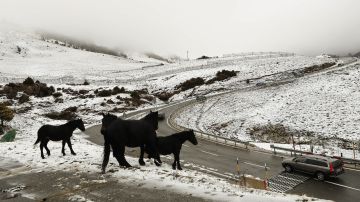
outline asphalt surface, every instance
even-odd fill
[[[57,171],[55,172],[31,172],[19,173],[2,178],[0,178],[0,201],[19,202],[46,201],[84,201],[88,200],[101,202],[108,201],[165,201],[206,201],[206,200],[190,195],[180,194],[160,189],[156,187],[149,188],[145,188],[143,183],[139,182],[134,182],[126,184],[117,182],[113,177],[97,173],[67,172]]]
[[[180,158],[182,161],[183,168],[201,170],[208,173],[231,180],[236,172],[236,159],[239,158],[241,172],[262,178],[275,178],[284,171],[281,165],[283,157],[277,156],[267,152],[255,151],[250,151],[243,149],[238,149],[210,142],[206,140],[198,139],[199,144],[195,146],[188,142],[185,143],[181,151]],[[360,171],[351,169],[346,169],[345,173],[337,178],[330,178],[323,182],[315,180],[312,176],[295,173],[293,174],[308,179],[285,192],[290,193],[315,197],[329,200],[349,202],[360,201]],[[99,145],[103,145],[103,138],[100,132],[100,126],[93,126],[85,131],[91,141]],[[158,136],[165,136],[178,132],[168,125],[166,121],[159,121]],[[188,104],[188,102],[176,104],[164,109],[158,111],[164,112],[167,118],[178,108]],[[133,149],[126,149],[126,154],[131,156],[138,157],[140,149]],[[144,113],[144,110],[126,115],[130,117],[133,115]],[[265,162],[269,170],[265,174]],[[173,161],[162,158],[169,164]],[[199,166],[192,166],[194,164]]]

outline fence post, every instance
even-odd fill
[[[355,159],[355,142],[353,142],[353,159]]]
[[[268,170],[266,162],[264,166],[265,170],[265,181],[264,179],[265,186],[265,190],[269,189],[268,188],[268,178],[267,180],[268,176],[267,178],[268,174]]]
[[[239,158],[237,157],[236,165],[237,163],[236,168],[236,169],[238,176],[239,180],[238,184],[239,182],[239,189],[241,185],[240,175],[240,171]]]

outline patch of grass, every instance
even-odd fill
[[[226,70],[222,70],[217,72],[215,77],[211,79],[206,82],[207,85],[214,83],[216,81],[222,81],[232,77],[235,77],[237,75],[235,71],[233,69],[232,71]]]
[[[205,84],[205,83],[204,79],[200,77],[195,77],[197,78],[192,78],[176,86],[175,85],[175,89],[183,91],[185,91],[189,89],[193,88],[197,86],[201,86],[201,85]]]

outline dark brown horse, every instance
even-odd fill
[[[198,144],[196,137],[193,130],[188,130],[190,131],[184,131],[170,135],[171,136],[162,137],[158,137],[157,140],[157,146],[158,150],[161,155],[166,155],[173,154],[174,156],[174,161],[171,168],[175,169],[182,170],[180,163],[180,153],[182,146],[183,143],[188,140],[189,141],[194,145]],[[152,158],[152,155],[148,153],[147,148],[146,146],[145,148],[145,152],[149,154],[149,158]]]
[[[43,148],[45,148],[47,152],[48,155],[50,155],[50,151],[47,146],[47,145],[50,140],[55,141],[61,141],[62,139],[62,154],[65,155],[65,149],[64,147],[67,142],[69,149],[70,147],[71,154],[76,155],[72,148],[71,141],[70,139],[72,135],[74,130],[78,128],[82,131],[85,131],[84,122],[80,119],[76,119],[78,120],[73,120],[68,122],[65,124],[57,126],[49,125],[45,125],[41,127],[38,131],[38,137],[35,143],[36,144],[40,142],[41,157],[44,159]]]
[[[104,135],[105,144],[104,142],[104,155],[102,167],[102,172],[104,173],[109,160],[110,151],[110,147],[112,148],[114,157],[115,157],[121,166],[128,167],[132,167],[126,160],[124,154],[125,150],[125,146],[130,147],[141,147],[141,154],[139,160],[140,165],[145,165],[143,158],[144,150],[144,146],[148,147],[149,152],[155,157],[155,161],[156,165],[160,166],[161,162],[159,154],[156,147],[156,131],[158,127],[158,112],[151,112],[141,120],[123,120],[114,115],[110,114],[103,114],[101,133]]]

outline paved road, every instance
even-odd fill
[[[272,178],[278,182],[280,178],[284,178],[283,169],[281,166],[282,157],[273,155],[266,152],[252,151],[241,149],[237,149],[221,145],[204,140],[198,139],[199,144],[195,146],[188,142],[183,147],[180,158],[184,160],[183,165],[188,168],[197,169],[225,178],[232,178],[236,167],[236,158],[240,158],[240,165],[241,171],[257,177],[264,178],[265,174],[264,164],[271,168],[268,173],[268,178]],[[314,197],[339,201],[360,201],[360,172],[355,170],[346,169],[346,173],[338,178],[330,179],[324,182],[320,182],[314,179],[310,176],[300,174],[296,174],[290,177],[294,182],[293,186],[285,187],[289,184],[280,180],[279,184],[280,188],[274,191],[286,190],[286,193],[304,194]],[[103,137],[99,134],[100,126],[93,126],[84,132],[89,135],[89,139],[95,143],[101,145],[103,144]],[[159,124],[158,136],[168,135],[177,132],[168,125],[166,121],[160,121]],[[187,101],[159,110],[165,113],[166,117],[173,113],[177,108],[187,104]],[[139,149],[127,149],[126,154],[133,156],[138,156]],[[127,115],[129,116],[136,114],[143,113],[142,111],[135,113]],[[192,164],[199,165],[194,167]],[[171,162],[165,159],[165,162]]]
[[[345,173],[339,177],[322,182],[314,180],[313,177],[296,173],[291,175],[284,173],[281,165],[282,157],[273,155],[266,152],[252,151],[241,149],[237,149],[221,145],[204,140],[199,140],[199,144],[195,146],[190,143],[186,143],[183,147],[180,158],[184,160],[183,164],[188,168],[197,169],[225,178],[233,178],[236,166],[236,159],[239,157],[241,172],[265,179],[265,163],[270,169],[267,175],[271,180],[272,190],[281,192],[303,194],[314,197],[339,201],[360,201],[360,171],[347,169]],[[95,143],[102,145],[103,139],[99,132],[101,126],[94,126],[84,132],[89,135],[89,139]],[[177,132],[168,125],[166,121],[161,121],[159,124],[158,136],[165,136]],[[182,103],[177,103],[161,109],[159,111],[164,112],[167,118],[177,109],[188,104],[189,100]],[[343,69],[355,62],[339,67],[335,66],[329,69],[307,75],[314,76],[318,74],[323,74],[327,72],[339,69]],[[138,149],[127,149],[126,154],[134,156],[138,156]],[[129,116],[144,113],[140,111],[127,115]]]

